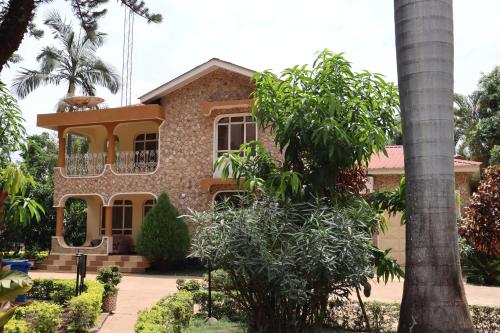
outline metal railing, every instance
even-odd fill
[[[107,153],[105,152],[100,152],[98,153],[94,153],[76,154],[66,155],[65,159],[65,163],[66,175],[75,177],[80,176],[86,176],[97,175],[103,172],[106,161]]]
[[[114,170],[118,173],[124,173],[137,174],[153,172],[155,171],[158,163],[158,150],[143,150],[141,151],[125,151],[117,152],[115,156],[115,161]],[[90,153],[66,155],[65,164],[66,175],[71,177],[88,176],[98,175],[102,173],[107,159],[107,152],[101,152],[99,153]]]
[[[118,173],[131,173],[136,174],[154,172],[156,169],[158,162],[158,150],[142,150],[140,151],[124,151],[116,153],[115,166],[115,171]]]

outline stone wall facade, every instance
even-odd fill
[[[234,185],[214,186],[208,194],[200,189],[200,180],[213,177],[214,149],[214,122],[217,116],[224,114],[250,113],[250,108],[216,109],[208,116],[202,114],[202,102],[209,101],[248,99],[255,86],[249,78],[223,69],[218,69],[163,97],[160,103],[165,111],[165,119],[159,127],[159,159],[156,171],[148,174],[118,174],[113,171],[111,165],[106,165],[102,175],[85,177],[66,177],[61,168],[56,168],[54,179],[55,184],[54,199],[54,206],[58,207],[63,206],[67,198],[89,195],[101,197],[104,206],[112,205],[112,201],[119,195],[126,194],[151,194],[156,196],[165,191],[181,213],[187,213],[189,209],[202,210],[208,207],[216,190],[235,189]],[[277,157],[279,153],[274,145],[272,135],[258,128],[258,140]]]

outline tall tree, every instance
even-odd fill
[[[51,2],[53,0],[2,0],[0,3],[0,46],[0,74],[2,69],[19,47],[25,35],[40,36],[43,32],[34,25],[33,21],[37,9],[45,3]],[[65,0],[70,4],[83,29],[88,32],[95,31],[98,25],[98,20],[107,13],[107,8],[102,8],[109,3],[109,0]],[[156,14],[150,13],[144,2],[140,0],[118,0],[119,3],[129,8],[136,14],[144,18],[149,22],[161,22],[162,18],[161,14]]]
[[[402,113],[405,162],[407,213],[406,232],[406,272],[398,332],[474,332],[465,296],[460,270],[455,210],[453,157],[454,153],[453,127],[453,75],[454,61],[452,0],[394,0],[395,28],[399,90]]]
[[[59,47],[51,46],[44,47],[36,57],[41,66],[38,70],[22,69],[19,74],[14,80],[13,89],[22,99],[42,84],[51,84],[58,85],[62,83],[67,83],[67,95],[73,96],[79,87],[86,95],[95,95],[95,85],[101,85],[113,93],[117,92],[119,88],[119,76],[112,67],[100,59],[96,54],[97,49],[103,45],[105,35],[96,31],[91,34],[85,34],[81,37],[74,31],[72,25],[65,22],[57,12],[51,12],[44,23],[51,29],[55,38],[59,42]]]

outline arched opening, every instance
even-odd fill
[[[87,234],[87,212],[88,212],[86,200],[79,198],[70,198],[65,201],[64,218],[64,239],[67,245],[72,246],[81,246],[85,243]]]

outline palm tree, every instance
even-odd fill
[[[480,92],[476,92],[468,96],[457,94],[456,93],[454,99],[455,105],[454,109],[455,131],[455,144],[457,155],[465,156],[477,161],[481,153],[477,150],[481,147],[477,147],[472,140],[480,119],[479,108]]]
[[[453,162],[454,149],[453,130],[453,75],[454,63],[452,0],[394,0],[397,59],[399,88],[402,113],[405,162],[407,214],[406,233],[406,272],[398,332],[474,332],[466,301],[460,269],[456,224],[454,192],[455,188]]]
[[[95,86],[98,85],[107,88],[110,92],[115,93],[119,90],[119,76],[113,68],[96,56],[97,49],[103,45],[105,33],[95,32],[89,34],[85,33],[79,37],[71,25],[62,20],[58,12],[51,12],[44,23],[49,26],[55,38],[60,43],[59,47],[51,46],[44,47],[35,59],[40,63],[40,67],[37,71],[23,68],[13,82],[13,87],[18,96],[23,98],[36,89],[42,84],[46,85],[51,84],[57,85],[67,83],[67,96],[73,96],[79,87],[85,95],[95,96]]]

